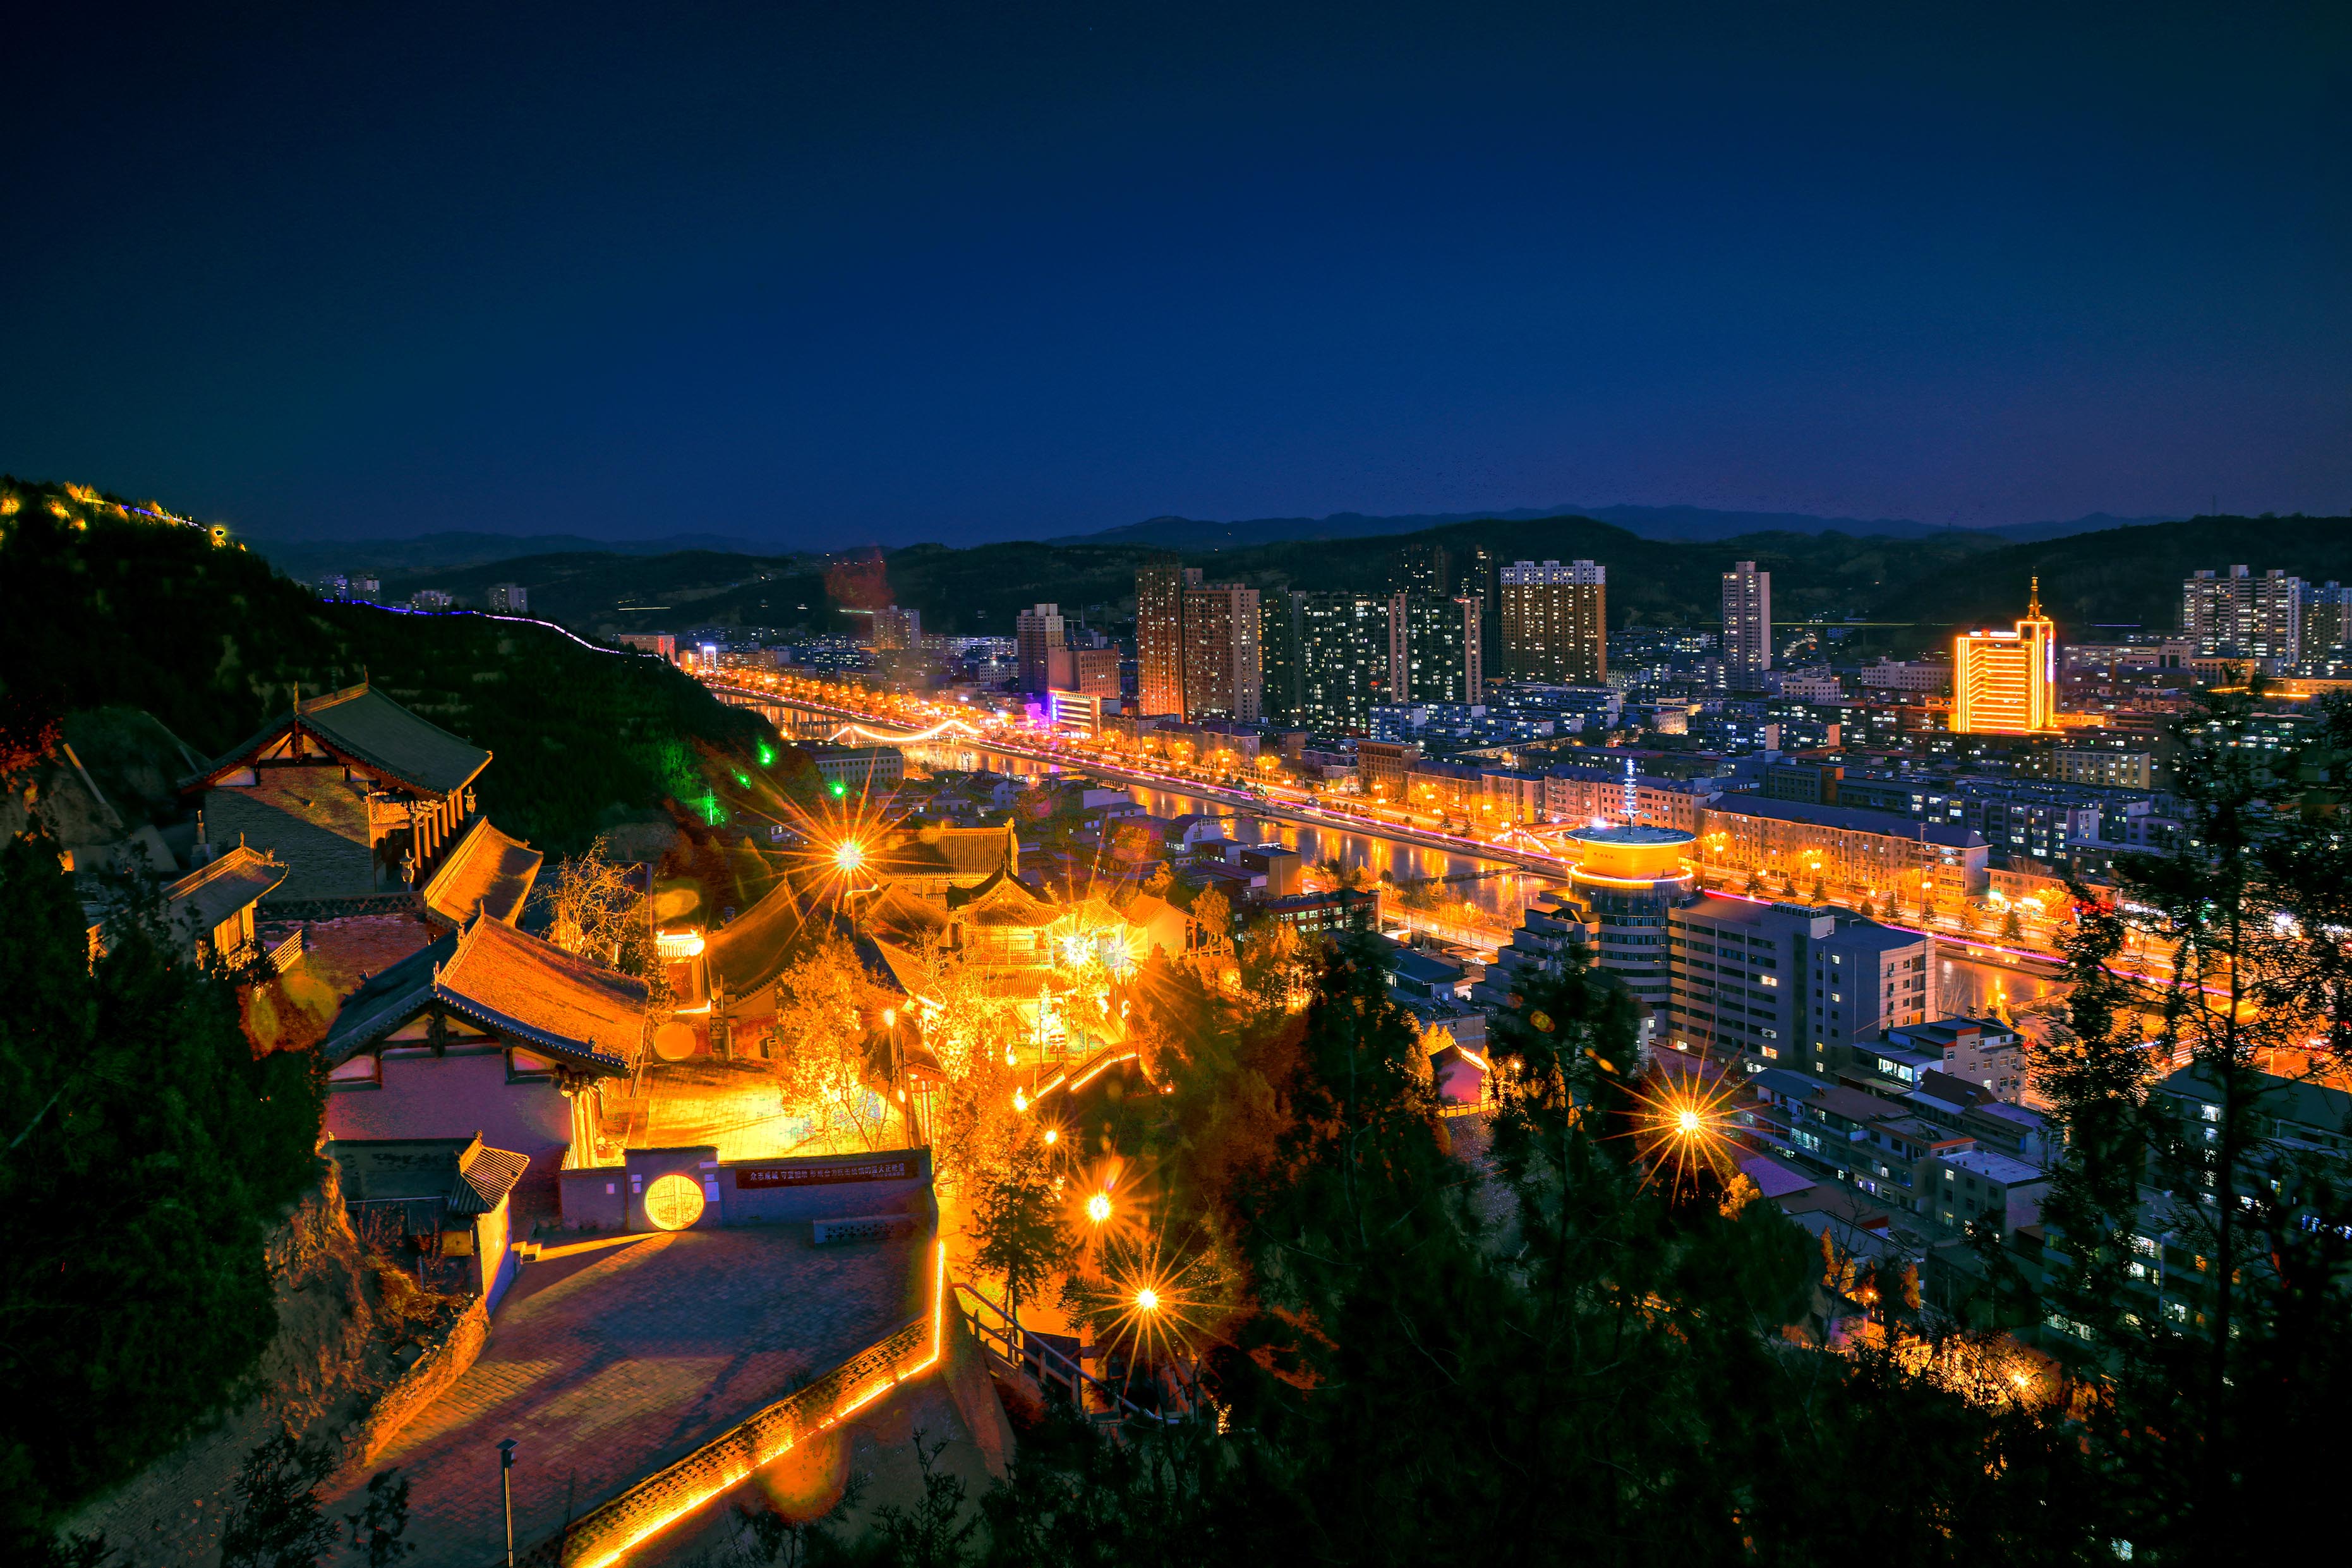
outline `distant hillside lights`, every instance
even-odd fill
[[[174,513],[154,500],[134,503],[106,497],[91,486],[68,483],[47,494],[47,487],[36,487],[29,494],[44,500],[44,510],[76,531],[87,531],[90,521],[86,511],[109,513],[124,522],[136,518],[170,526],[194,529],[205,533],[215,548],[227,548],[233,542],[226,525],[205,524]],[[10,489],[0,491],[0,522],[21,514],[27,494]]]

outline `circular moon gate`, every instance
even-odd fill
[[[644,1199],[648,1221],[663,1231],[677,1231],[690,1226],[702,1215],[706,1202],[701,1188],[691,1176],[672,1173],[657,1177],[648,1187]]]

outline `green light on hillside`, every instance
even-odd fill
[[[758,762],[762,768],[772,765],[776,755],[774,750],[764,742],[761,742],[758,747]]]
[[[734,775],[739,785],[748,787],[750,781],[748,775],[738,772]]]
[[[835,799],[845,798],[846,792],[846,785],[845,781],[836,779],[829,783],[827,787],[830,795]]]
[[[705,796],[700,804],[705,813],[708,824],[715,826],[720,824],[724,819],[724,815],[718,803],[714,794]]]

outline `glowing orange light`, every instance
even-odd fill
[[[1137,1307],[1143,1311],[1150,1312],[1159,1310],[1160,1300],[1157,1290],[1146,1286],[1137,1293],[1135,1300]]]
[[[1086,1211],[1090,1221],[1097,1225],[1103,1224],[1110,1218],[1113,1205],[1108,1192],[1098,1192],[1087,1200]]]

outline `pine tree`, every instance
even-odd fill
[[[278,1326],[263,1243],[290,1205],[314,1184],[323,1088],[310,1054],[256,1057],[239,1027],[236,992],[226,977],[190,966],[164,935],[152,888],[120,887],[94,963],[76,889],[47,837],[26,834],[0,853],[0,1542],[29,1531],[169,1448],[253,1366]]]
[[[1008,1315],[1017,1318],[1022,1301],[1034,1300],[1047,1282],[1068,1265],[1076,1251],[1076,1240],[1061,1198],[1055,1190],[1050,1155],[1034,1121],[1024,1120],[1011,1130],[1011,1142],[1003,1158],[983,1176],[973,1205],[971,1226],[980,1242],[974,1256],[975,1268],[1003,1279]]]
[[[2344,1118],[2344,1096],[2317,1087],[2340,1074],[2352,1037],[2352,963],[2342,933],[2352,925],[2352,852],[2329,819],[2278,812],[2273,798],[2294,763],[2264,763],[2250,739],[2253,698],[2223,695],[2183,731],[2178,786],[2194,818],[2196,850],[2170,857],[2119,858],[2112,903],[2074,887],[2078,916],[2064,940],[2074,983],[2064,1026],[2036,1055],[2037,1079],[2066,1132],[2066,1151],[2044,1209],[2052,1243],[2037,1275],[2005,1270],[2002,1283],[2032,1299],[2083,1383],[2092,1450],[2113,1481],[2117,1538],[2133,1542],[2137,1561],[2212,1561],[2230,1554],[2250,1517],[2309,1539],[2329,1503],[2273,1457],[2331,1440],[2326,1426],[2352,1389],[2352,1178],[2343,1154],[2281,1133],[2282,1114]],[[2160,955],[2152,971],[2123,961],[2135,931]]]

